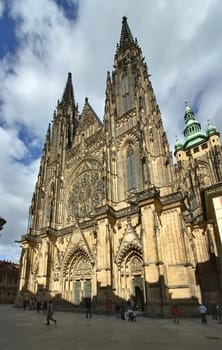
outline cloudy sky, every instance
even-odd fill
[[[81,112],[86,95],[99,117],[103,119],[106,74],[108,70],[112,71],[113,61],[117,43],[120,37],[122,17],[127,16],[133,36],[137,38],[148,66],[152,84],[159,104],[168,138],[173,151],[176,135],[183,140],[184,114],[184,101],[188,100],[202,126],[202,130],[206,131],[208,119],[222,133],[222,29],[221,25],[222,11],[222,0],[141,0],[136,2],[132,0],[114,0],[110,1],[98,0],[0,0],[0,216],[6,219],[7,223],[1,232],[0,243],[0,258],[18,262],[20,255],[20,246],[15,242],[27,231],[28,211],[38,171],[42,146],[47,128],[58,100],[62,96],[68,73],[72,71],[76,102]]]

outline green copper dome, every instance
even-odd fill
[[[179,150],[183,149],[183,143],[180,141],[179,140],[176,135],[176,142],[174,148],[175,146],[175,151],[179,151]]]
[[[175,150],[175,154],[180,150],[186,151],[187,150],[205,142],[208,141],[209,137],[216,134],[219,135],[218,131],[217,131],[215,126],[211,125],[208,120],[208,127],[206,133],[202,132],[201,127],[201,125],[195,118],[194,112],[192,110],[189,106],[187,102],[185,102],[185,113],[184,117],[185,121],[185,125],[183,133],[184,135],[184,142],[179,141],[177,137],[176,136]]]
[[[184,115],[185,123],[184,134],[185,140],[183,146],[184,150],[192,147],[204,141],[208,138],[206,134],[201,131],[201,124],[196,120],[193,112],[190,107],[186,103],[185,112],[185,117]]]
[[[213,135],[217,133],[216,127],[211,124],[208,122],[208,127],[206,132],[208,136],[209,136]]]

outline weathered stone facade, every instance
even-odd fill
[[[141,49],[133,38],[125,18],[123,18],[121,34],[114,61],[114,72],[107,74],[105,108],[103,123],[96,115],[87,98],[81,115],[75,104],[71,73],[69,73],[63,97],[58,103],[52,124],[48,129],[44,146],[39,173],[31,205],[28,232],[20,238],[23,246],[21,257],[20,293],[29,292],[41,298],[52,297],[80,306],[85,298],[91,297],[97,310],[106,310],[125,300],[131,299],[141,309],[150,314],[168,314],[172,302],[178,302],[191,312],[193,305],[203,299],[206,303],[219,300],[221,289],[219,240],[215,222],[205,219],[201,197],[201,189],[222,181],[221,161],[222,157],[219,134],[214,127],[204,138],[190,137],[199,142],[187,142],[175,146],[176,165],[174,164],[158,107]],[[198,125],[190,108],[186,106],[185,117]],[[196,130],[186,127],[186,138]],[[199,151],[195,150],[198,143]]]

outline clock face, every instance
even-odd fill
[[[101,202],[103,191],[103,184],[101,178],[101,173],[97,170],[89,170],[83,173],[78,176],[73,185],[68,198],[68,214],[73,217],[77,216],[82,217],[86,216],[92,213],[95,207],[101,206]]]

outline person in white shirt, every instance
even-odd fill
[[[201,317],[201,322],[206,324],[207,322],[207,308],[204,304],[200,304],[199,308],[199,312]]]

